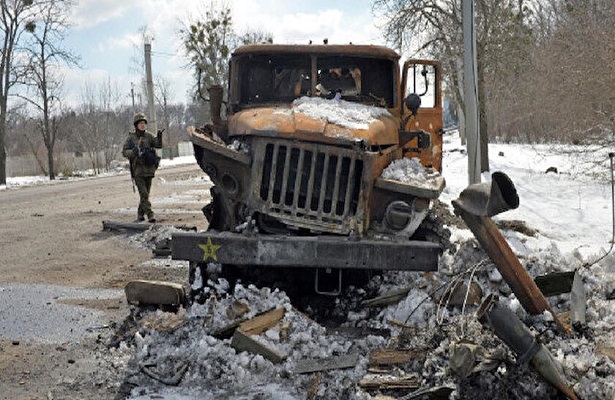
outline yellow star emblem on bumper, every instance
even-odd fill
[[[203,261],[207,261],[210,257],[213,261],[217,262],[218,260],[216,251],[222,246],[213,244],[211,238],[207,238],[207,243],[205,244],[201,244],[197,245],[203,250]]]

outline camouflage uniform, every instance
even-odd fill
[[[123,156],[129,159],[132,171],[132,176],[138,189],[140,199],[137,220],[143,222],[145,214],[150,222],[155,222],[154,214],[151,208],[149,197],[152,181],[159,163],[160,159],[156,154],[154,148],[162,148],[162,131],[158,132],[157,137],[145,130],[140,132],[136,126],[142,121],[148,123],[144,114],[139,113],[134,116],[134,123],[135,129],[129,133],[128,137],[123,147]]]

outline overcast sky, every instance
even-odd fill
[[[65,97],[68,104],[78,103],[83,97],[85,83],[95,88],[103,82],[109,81],[126,93],[126,102],[130,103],[130,82],[139,83],[139,73],[134,58],[143,55],[139,30],[146,25],[154,37],[152,44],[152,67],[154,76],[162,76],[173,82],[173,95],[176,102],[186,102],[188,89],[191,83],[191,71],[185,67],[186,59],[177,33],[183,22],[204,14],[211,2],[207,0],[80,0],[71,18],[72,27],[68,33],[65,45],[81,57],[81,68],[68,71],[65,78]],[[275,43],[321,43],[323,38],[328,38],[330,44],[335,44],[352,42],[356,44],[385,44],[372,12],[372,0],[339,0],[334,2],[321,0],[302,1],[266,0],[230,0],[235,30],[240,33],[250,30],[258,30],[272,33]]]

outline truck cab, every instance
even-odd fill
[[[211,203],[203,207],[210,226],[206,232],[173,235],[173,258],[190,260],[196,268],[214,262],[240,270],[280,268],[306,272],[318,293],[340,293],[344,275],[351,276],[355,270],[375,271],[384,269],[435,270],[442,247],[433,234],[434,217],[429,208],[446,184],[440,174],[442,165],[442,111],[440,64],[429,60],[409,60],[400,67],[399,54],[385,47],[366,45],[284,45],[263,44],[240,47],[232,53],[225,111],[223,87],[209,88],[212,123],[191,132],[197,162],[213,182]],[[322,289],[331,282],[334,289]]]

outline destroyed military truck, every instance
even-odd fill
[[[213,182],[211,202],[203,210],[210,226],[206,232],[174,234],[172,238],[172,258],[190,261],[190,283],[197,286],[219,271],[210,264],[221,266],[221,274],[229,280],[255,278],[274,284],[281,274],[296,287],[308,286],[317,293],[335,295],[356,278],[388,270],[428,271],[437,269],[439,257],[450,233],[439,224],[430,207],[446,185],[440,174],[442,163],[442,104],[440,63],[428,60],[409,60],[400,66],[398,53],[384,47],[368,45],[287,45],[259,44],[240,47],[231,56],[227,100],[223,101],[223,87],[209,88],[212,124],[189,131],[198,164]]]

